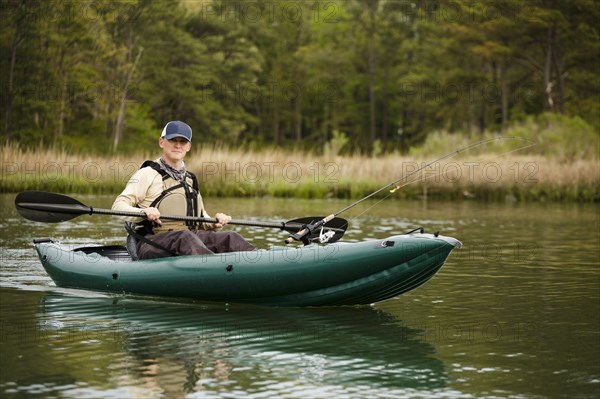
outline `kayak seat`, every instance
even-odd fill
[[[128,234],[126,241],[126,247],[131,257],[131,260],[136,261],[140,259],[137,253],[137,247],[140,241],[151,245],[167,252],[171,252],[172,256],[177,256],[177,254],[162,246],[144,237],[144,234],[141,234],[139,230],[136,230],[136,226],[130,222],[125,222],[125,228]]]
[[[122,262],[127,261],[131,261],[132,259],[128,251],[124,246],[120,245],[110,245],[108,246],[91,246],[75,248],[73,251],[76,252],[83,252],[86,254],[90,254],[95,253],[101,256],[107,257],[112,260]]]

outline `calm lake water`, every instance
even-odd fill
[[[418,226],[460,239],[464,244],[463,250],[453,252],[445,266],[430,282],[412,292],[372,306],[315,308],[267,308],[121,295],[57,288],[45,273],[33,251],[31,240],[36,237],[50,237],[68,244],[122,243],[124,235],[120,220],[104,216],[83,216],[62,224],[41,224],[22,219],[14,209],[14,195],[0,195],[1,255],[0,284],[0,398],[40,397],[67,398],[550,398],[600,398],[600,207],[596,205],[528,204],[484,204],[472,202],[407,202],[388,200],[367,211],[374,202],[358,206],[342,216],[352,221],[344,239],[351,241],[390,236]],[[321,216],[341,209],[349,202],[269,199],[207,199],[209,212],[224,211],[239,219],[281,221],[304,216]],[[263,248],[287,238],[281,232],[255,228],[235,228]],[[111,197],[77,196],[79,200],[96,207],[110,207]]]

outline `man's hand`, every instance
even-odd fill
[[[160,213],[158,209],[154,207],[147,207],[149,208],[144,208],[143,211],[146,215],[147,219],[160,225],[162,223],[160,220]]]
[[[229,223],[231,221],[231,217],[228,215],[221,213],[216,213],[215,218],[217,219],[218,223],[215,223],[214,226],[216,228],[221,228],[225,225]]]

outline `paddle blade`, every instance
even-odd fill
[[[56,223],[70,220],[83,214],[91,214],[91,208],[72,198],[64,195],[52,193],[35,191],[26,191],[18,194],[15,200],[15,206],[20,215],[29,220],[40,222]]]
[[[322,231],[320,227],[312,232],[308,237],[302,237],[303,241],[307,239],[312,242],[320,242],[320,235],[330,232],[333,232],[333,236],[326,241],[326,243],[332,243],[337,241],[342,238],[348,226],[348,221],[342,218],[335,217],[324,225]],[[313,224],[313,223],[323,219],[323,217],[306,217],[288,221],[285,225],[292,224],[298,226],[307,226]],[[300,230],[296,227],[295,229],[286,229],[286,231],[297,233]]]

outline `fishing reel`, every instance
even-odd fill
[[[289,244],[293,241],[301,241],[304,245],[308,245],[312,243],[326,244],[338,241],[344,234],[348,226],[347,220],[336,217],[328,221],[324,218],[315,219],[307,218],[296,219],[291,222],[300,223],[297,232],[289,236],[284,243]]]

